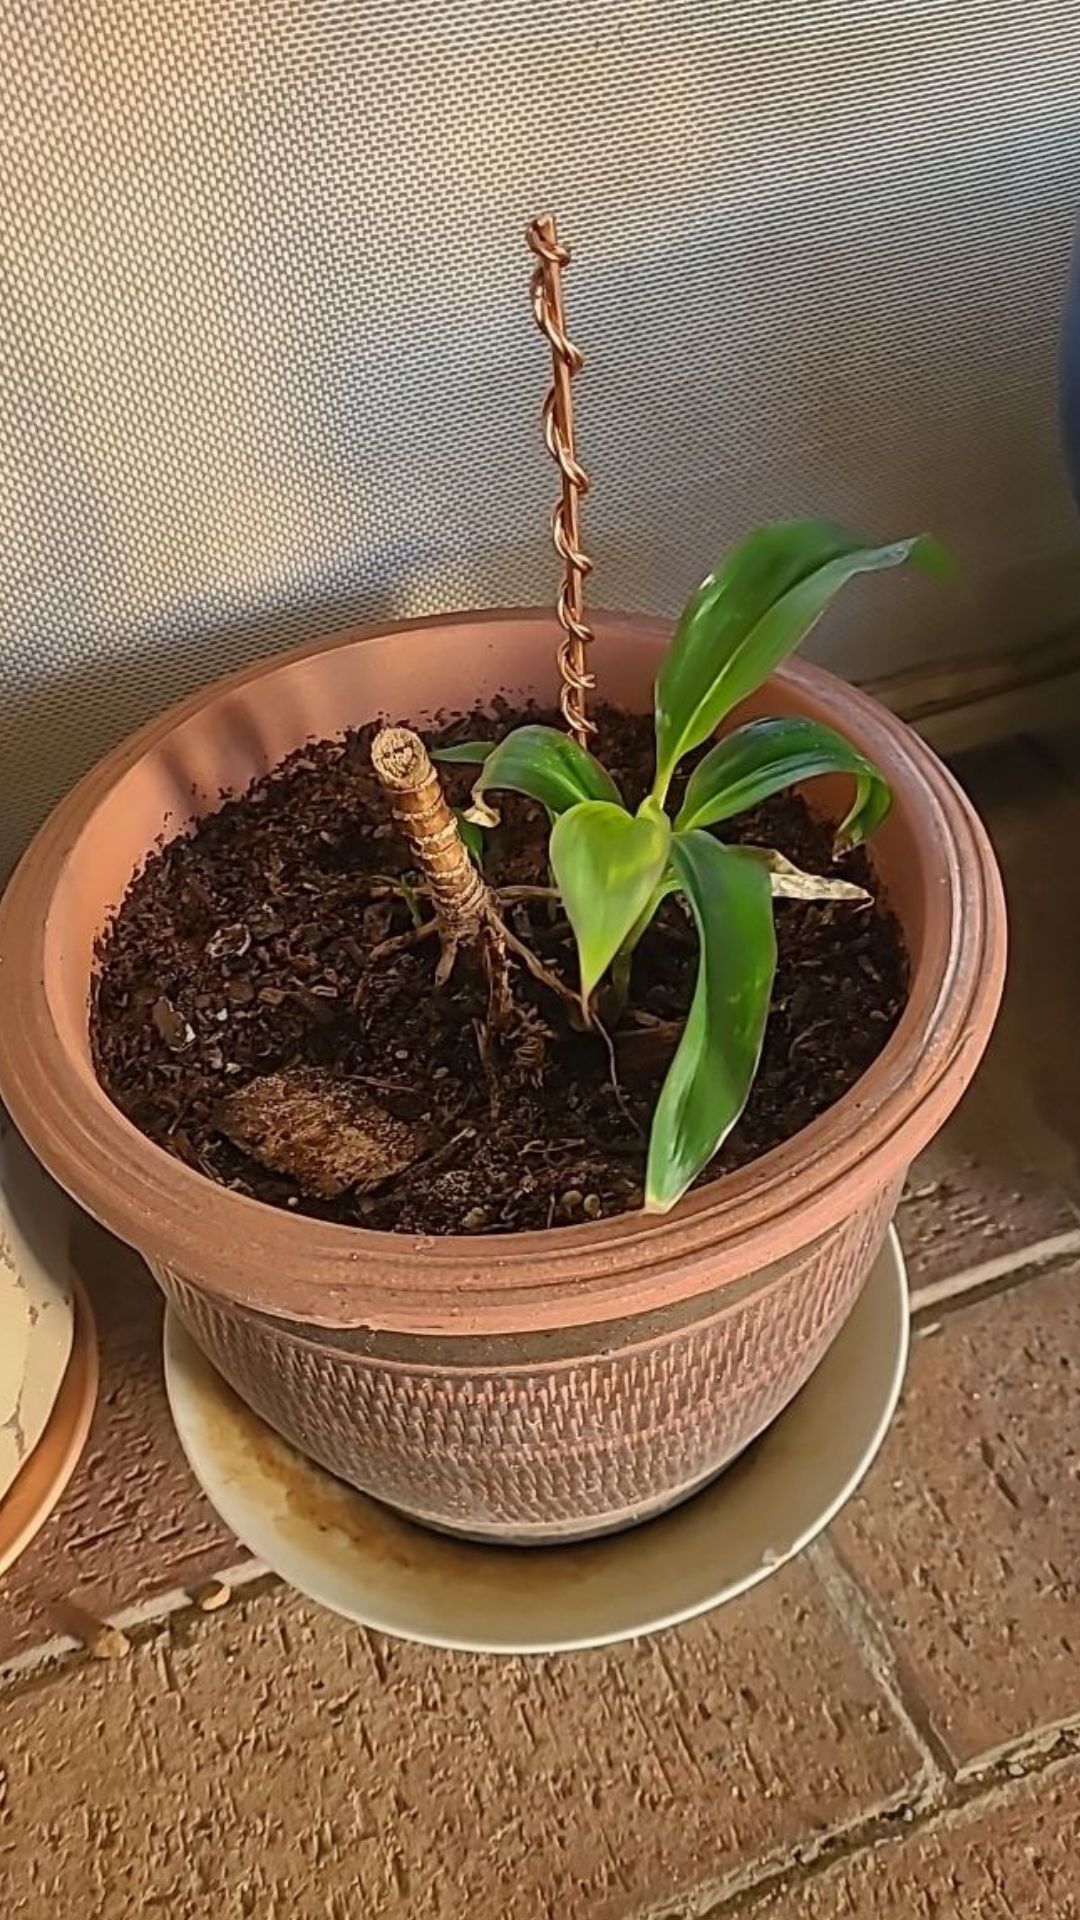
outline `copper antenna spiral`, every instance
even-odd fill
[[[580,351],[567,337],[561,272],[571,259],[570,250],[558,240],[554,216],[546,215],[533,220],[526,229],[526,243],[538,260],[530,284],[534,319],[551,346],[554,379],[544,402],[542,417],[545,443],[561,474],[561,496],[551,515],[552,540],[565,568],[557,602],[557,617],[565,632],[557,655],[563,685],[559,704],[569,731],[582,747],[597,728],[586,712],[588,694],[595,686],[595,678],[586,667],[586,649],[594,637],[583,616],[583,583],[593,564],[581,547],[579,507],[590,483],[575,454],[571,381],[584,362]]]

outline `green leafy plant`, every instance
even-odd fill
[[[750,535],[688,601],[657,677],[655,692],[656,771],[652,790],[633,814],[599,760],[554,728],[532,725],[517,729],[498,744],[475,740],[441,752],[442,760],[480,765],[466,819],[481,828],[498,824],[490,795],[510,789],[541,803],[552,818],[549,863],[577,945],[583,1017],[594,1018],[593,998],[608,973],[616,1006],[625,1003],[634,949],[666,896],[682,895],[697,929],[700,959],[692,1004],[653,1116],[646,1174],[645,1209],[659,1213],[671,1208],[716,1153],[746,1104],[759,1061],[775,971],[774,894],[837,896],[857,890],[798,874],[779,854],[726,845],[710,830],[785,788],[826,773],[853,776],[854,801],[837,833],[838,850],[856,846],[882,822],[889,805],[889,788],[879,771],[833,729],[805,717],[753,720],[719,739],[694,768],[673,819],[668,804],[674,774],[685,757],[710,741],[726,718],[804,639],[841,587],[854,576],[912,562],[941,575],[949,566],[942,549],[926,535],[874,547],[825,520],[773,524]]]

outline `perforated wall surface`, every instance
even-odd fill
[[[0,405],[0,872],[61,790],[124,730],[203,678],[298,638],[358,619],[548,597],[554,580],[545,522],[553,484],[535,421],[547,370],[526,306],[525,218],[550,205],[576,250],[568,287],[572,329],[588,360],[579,388],[581,450],[596,484],[585,513],[597,602],[672,610],[731,538],[762,517],[822,508],[884,535],[933,526],[959,553],[966,584],[952,594],[919,582],[861,584],[815,643],[818,654],[861,678],[925,657],[1018,645],[1062,630],[1080,610],[1080,543],[1058,463],[1054,387],[1059,316],[1080,173],[1080,5],[1068,0],[476,0],[0,0]]]

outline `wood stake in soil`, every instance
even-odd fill
[[[485,924],[495,919],[486,884],[471,860],[441,786],[436,770],[419,735],[401,726],[382,729],[371,746],[372,766],[390,801],[393,818],[403,830],[430,891],[443,951],[437,977],[441,983],[448,977],[459,944],[476,939]]]

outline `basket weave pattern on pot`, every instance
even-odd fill
[[[285,1438],[340,1477],[417,1518],[463,1533],[538,1539],[593,1533],[659,1511],[724,1467],[776,1416],[807,1379],[853,1305],[885,1232],[899,1192],[892,1183],[815,1244],[744,1283],[726,1286],[682,1308],[575,1330],[574,1351],[545,1360],[542,1336],[494,1344],[482,1360],[456,1356],[451,1339],[431,1340],[423,1357],[395,1357],[393,1340],[340,1333],[331,1347],[319,1334],[212,1299],[159,1262],[154,1274],[196,1340],[236,1391]]]

